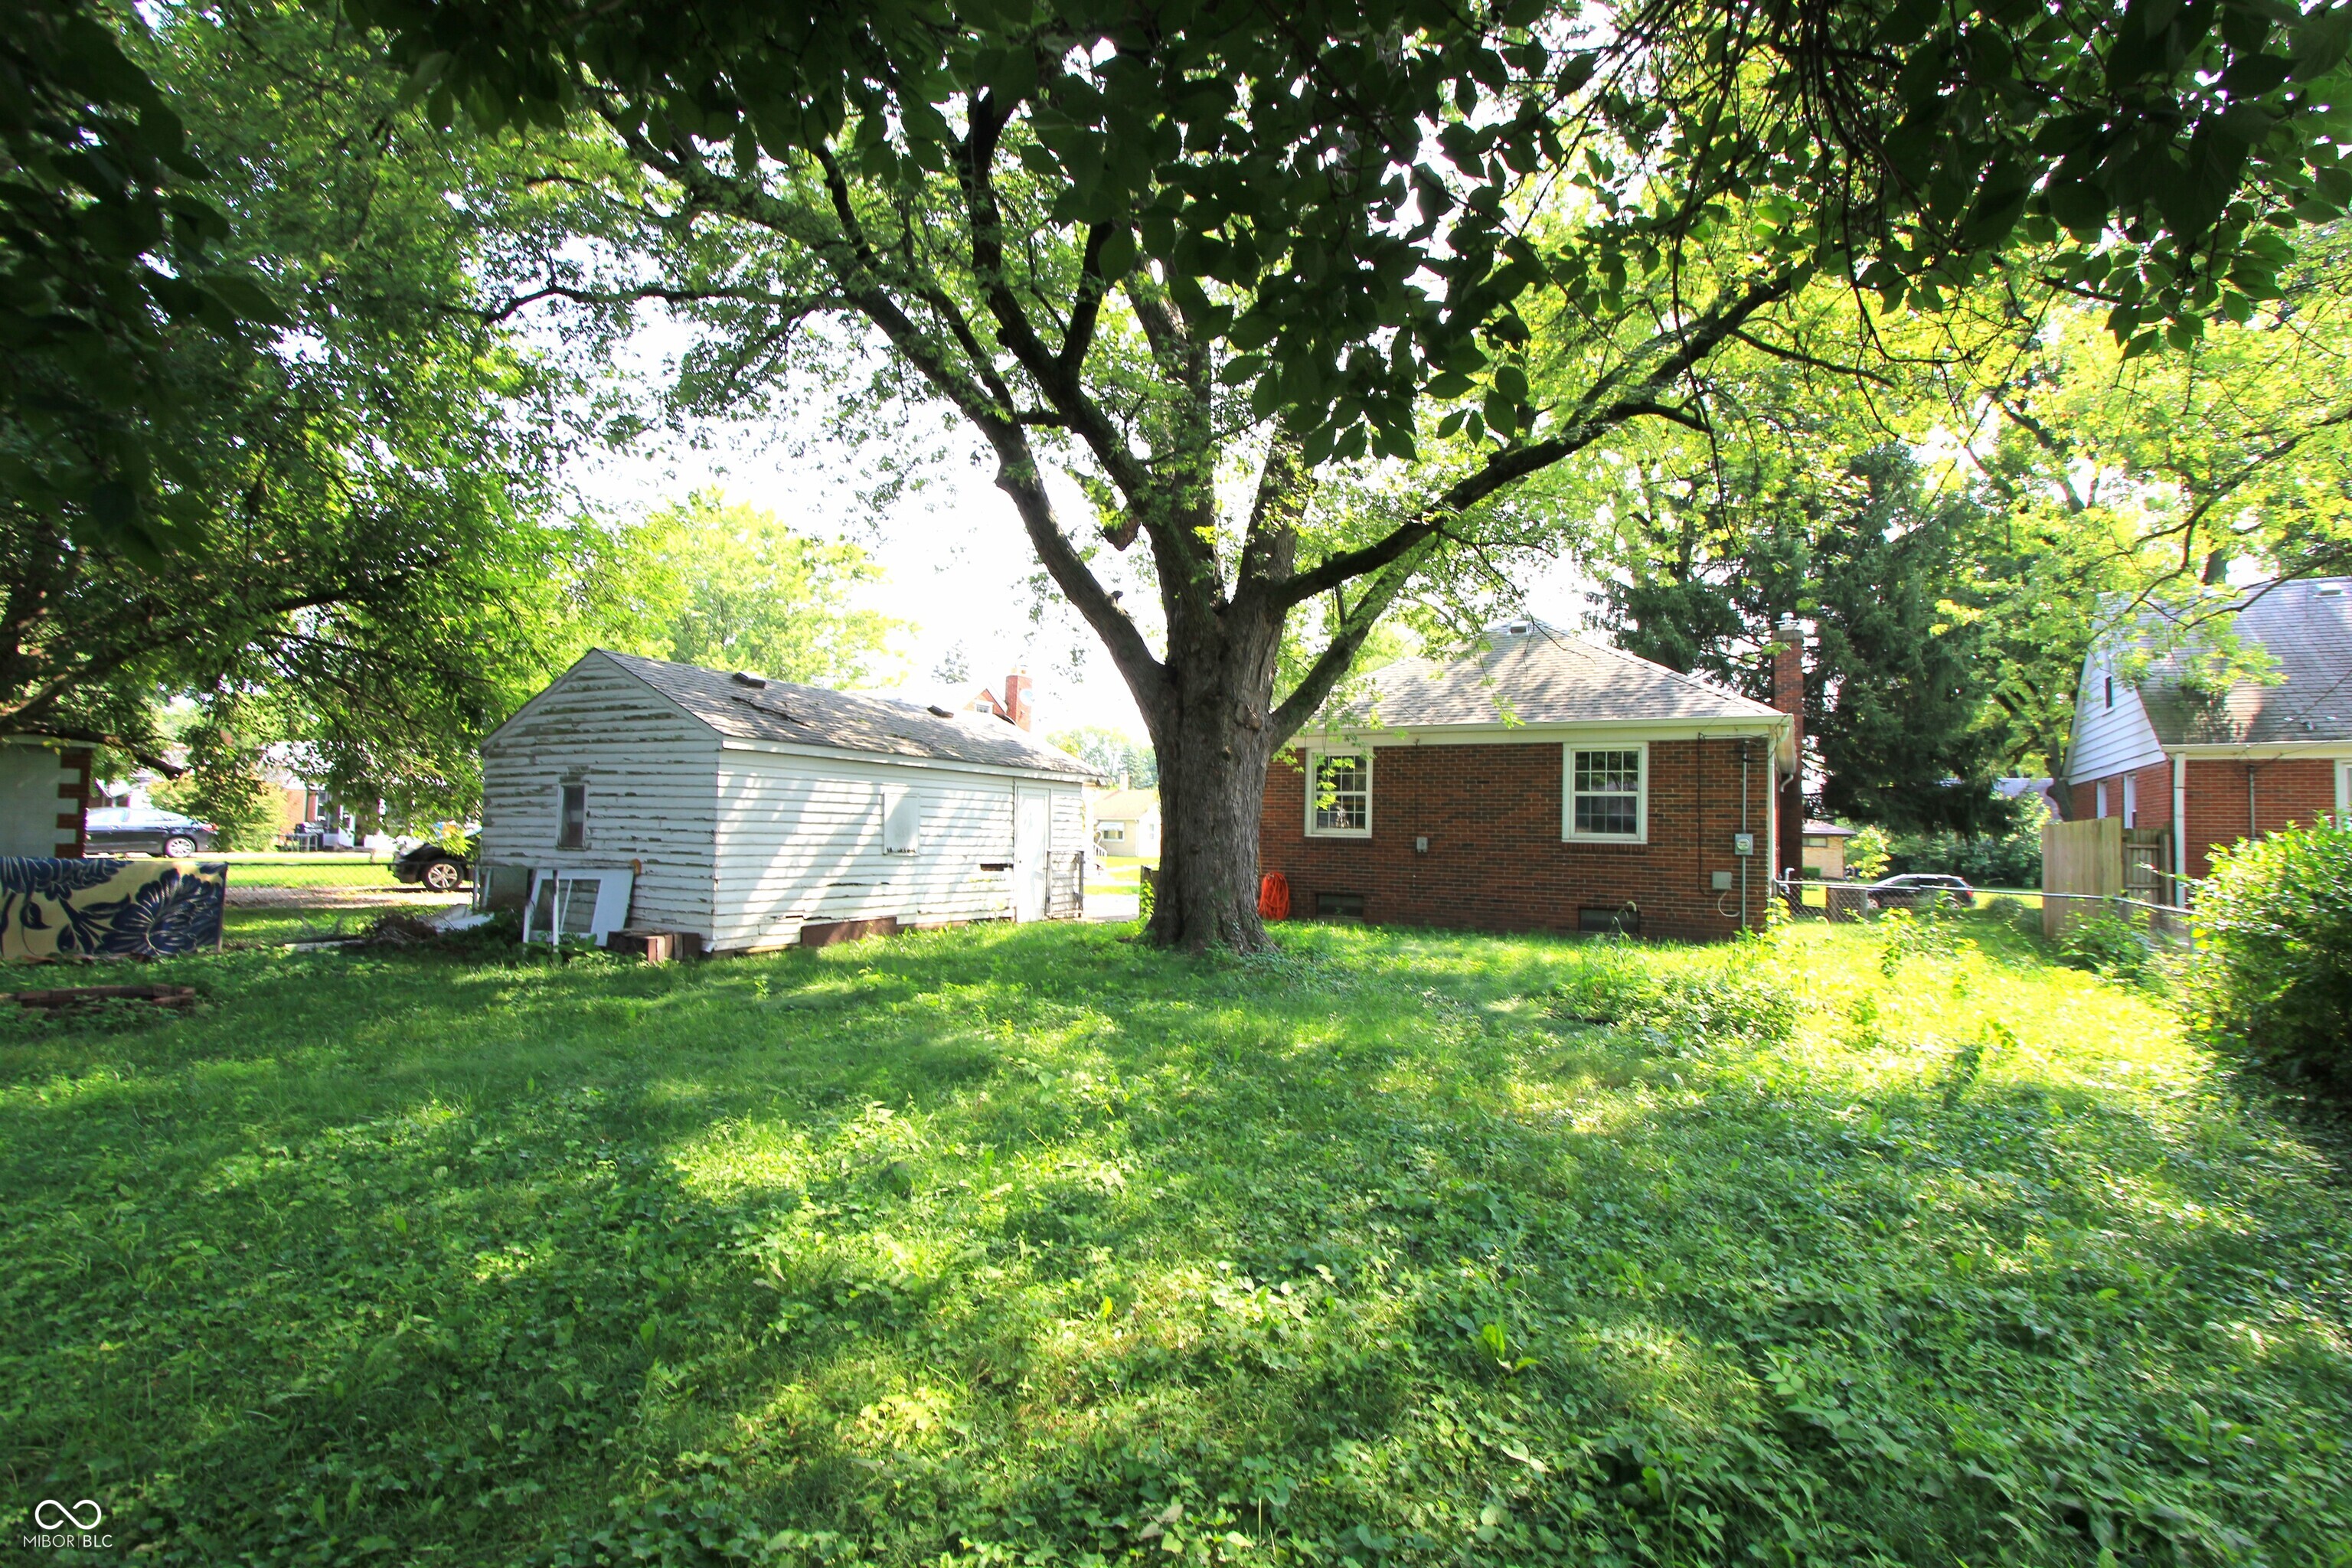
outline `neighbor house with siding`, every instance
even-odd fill
[[[2216,689],[2195,679],[2199,660],[2177,647],[2163,617],[2185,612],[2152,610],[2122,633],[2097,643],[2086,658],[2078,689],[2064,800],[2071,818],[2115,817],[2162,870],[2190,880],[2209,874],[2213,848],[2352,808],[2352,579],[2328,578],[2257,584],[2219,608],[2239,637],[2269,651],[2273,679],[2242,679]]]
[[[1081,793],[1095,775],[1085,763],[998,718],[593,650],[527,702],[483,744],[482,881],[493,884],[495,868],[634,872],[625,931],[681,932],[708,952],[753,952],[814,941],[849,922],[916,927],[981,921],[1076,918],[1081,911],[1086,832]]]
[[[1531,620],[1496,626],[1468,653],[1453,660],[1405,659],[1374,673],[1368,692],[1308,727],[1276,758],[1264,791],[1261,867],[1286,879],[1293,915],[1507,931],[1624,931],[1691,938],[1722,937],[1763,926],[1774,865],[1793,868],[1801,859],[1798,733],[1802,673],[1797,629],[1786,626],[1775,659],[1772,706]]]

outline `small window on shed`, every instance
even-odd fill
[[[2105,708],[2110,709],[2114,708],[2114,679],[2112,676],[2106,676],[2105,679],[2104,696]]]
[[[919,847],[922,816],[920,797],[907,786],[892,785],[883,789],[883,846],[885,854],[914,854]]]
[[[584,847],[586,815],[584,784],[566,783],[560,785],[560,816],[556,847],[562,849],[577,849]]]

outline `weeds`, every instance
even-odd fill
[[[2208,1079],[2206,1063],[2147,994],[2048,963],[2000,921],[1959,916],[1967,940],[1886,977],[1875,930],[1800,924],[1765,942],[1710,950],[1291,927],[1279,960],[1216,963],[1149,952],[1105,929],[1000,927],[689,967],[424,947],[176,961],[142,973],[205,984],[207,1009],[128,1034],[75,1026],[0,1040],[0,1453],[19,1497],[99,1500],[123,1559],[152,1563],[770,1563],[827,1568],[1221,1563],[1367,1568],[1509,1563],[2328,1564],[2352,1537],[2351,1205],[2294,1132]]]

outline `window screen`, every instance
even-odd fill
[[[584,784],[562,784],[561,787],[559,832],[556,845],[557,848],[576,849],[584,847],[586,814]]]
[[[920,797],[906,786],[893,785],[883,789],[883,847],[886,854],[914,854],[919,846],[922,813]]]
[[[1311,820],[1317,832],[1365,834],[1370,832],[1370,772],[1368,757],[1360,753],[1335,752],[1316,754]]]
[[[1578,835],[1636,837],[1641,830],[1642,752],[1638,750],[1579,750],[1570,752],[1571,832]]]

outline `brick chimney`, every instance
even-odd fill
[[[1772,707],[1792,717],[1797,769],[1780,784],[1778,805],[1779,840],[1774,848],[1773,871],[1780,875],[1802,865],[1802,838],[1805,810],[1802,776],[1804,689],[1803,659],[1804,633],[1801,625],[1792,617],[1783,617],[1775,627],[1772,670]]]
[[[1026,731],[1032,727],[1031,701],[1033,684],[1025,673],[1016,671],[1007,675],[1003,683],[1001,715]]]

